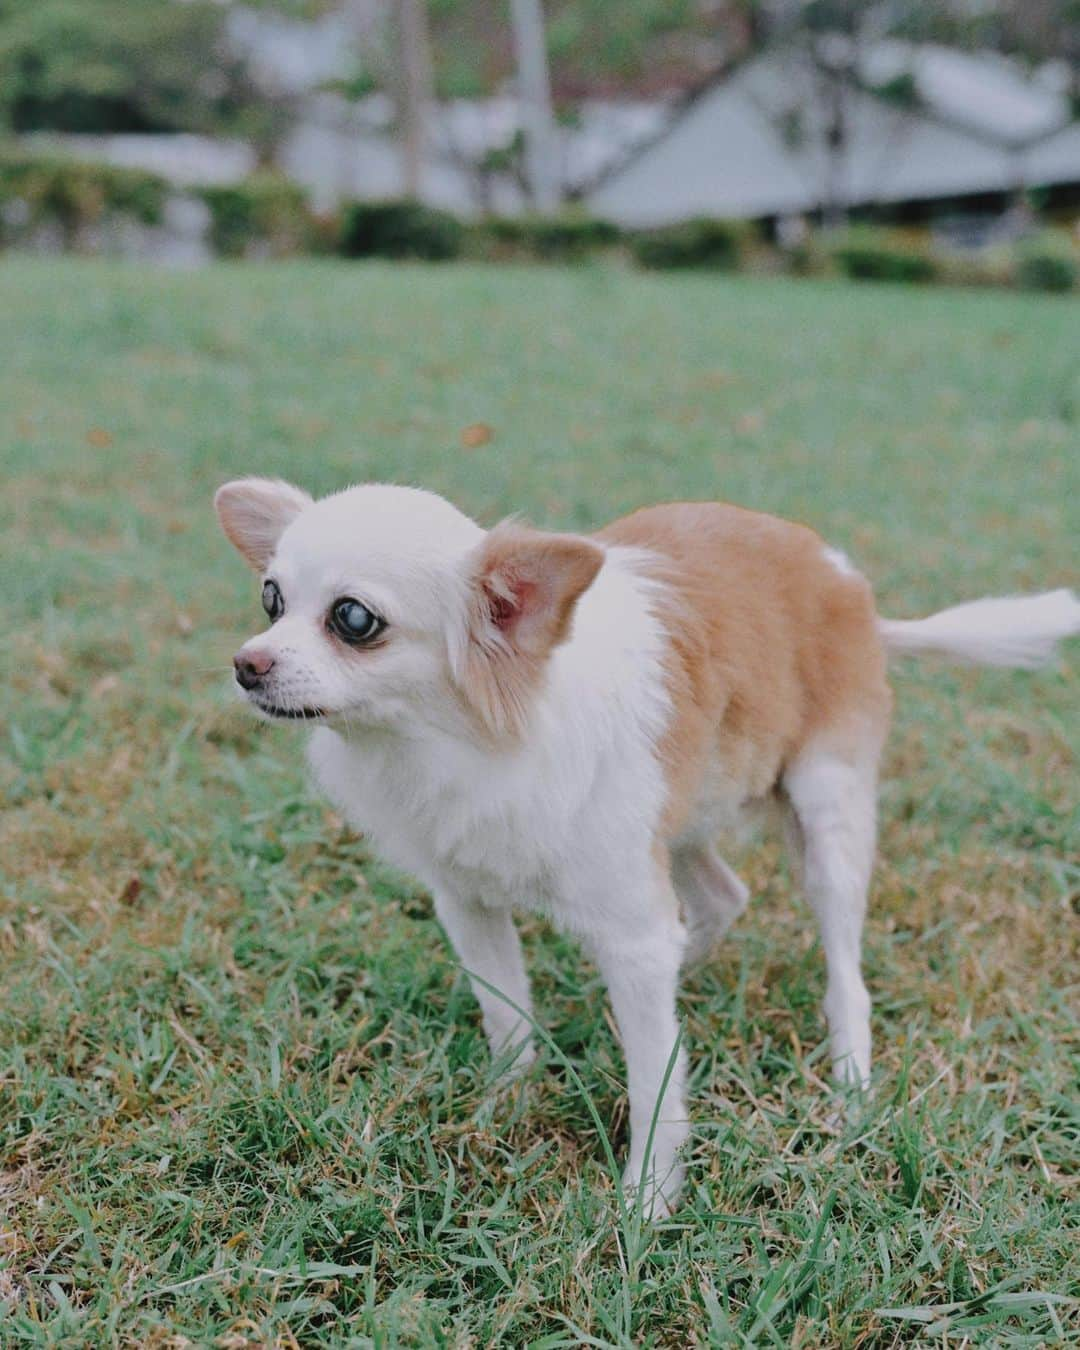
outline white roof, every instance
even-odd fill
[[[1020,144],[1045,135],[1063,125],[1070,116],[1069,102],[1065,90],[1033,77],[1011,59],[994,51],[967,52],[935,44],[915,45],[893,39],[873,43],[862,60],[860,74],[867,83],[876,87],[908,73],[913,78],[920,102],[934,115],[1006,144]]]
[[[656,140],[600,180],[587,195],[590,209],[631,227],[657,225],[699,215],[744,218],[809,211],[820,207],[827,195],[828,163],[820,97],[813,92],[814,70],[799,52],[760,57],[696,98]],[[1000,141],[849,86],[844,97],[844,114],[850,133],[840,178],[840,195],[844,203],[893,202],[1010,190],[1021,185],[1074,180],[1080,176],[1073,127],[1022,151],[1012,142]]]
[[[565,185],[574,189],[590,182],[631,149],[656,136],[670,118],[670,106],[660,101],[585,100],[578,108],[575,124],[556,128]],[[522,126],[520,101],[512,92],[483,99],[456,99],[440,103],[431,110],[432,145],[437,152],[479,163],[490,150],[509,148]]]
[[[1027,148],[1023,155],[1024,177],[1026,182],[1032,186],[1080,182],[1080,122],[1073,122],[1055,134]]]
[[[393,102],[383,93],[373,93],[355,102],[328,92],[307,95],[278,155],[282,167],[312,192],[319,206],[331,204],[343,195],[368,197],[393,196],[403,191],[400,144],[395,140]],[[484,99],[457,99],[433,104],[428,110],[428,130],[423,199],[470,215],[481,208],[477,185],[477,169],[490,151],[510,148],[521,126],[520,103],[511,93]],[[655,136],[671,115],[669,107],[658,101],[595,101],[582,103],[575,125],[557,128],[564,183],[573,188],[588,182],[634,147]],[[518,213],[527,203],[512,174],[501,172],[488,176],[488,205],[501,213]]]
[[[145,133],[97,135],[33,133],[20,138],[20,143],[31,150],[56,151],[81,159],[154,172],[178,187],[234,184],[255,171],[257,164],[255,152],[248,143],[185,133]]]
[[[599,183],[588,196],[590,210],[633,227],[660,224],[696,215],[751,216],[805,209],[809,193],[795,160],[748,96],[743,81],[731,81],[706,93],[655,142]]]
[[[586,100],[578,108],[577,125],[562,129],[564,179],[569,187],[578,188],[594,181],[598,175],[635,148],[657,136],[670,119],[671,107],[667,102],[655,100],[598,100]]]

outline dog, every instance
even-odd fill
[[[320,789],[387,861],[421,880],[472,984],[492,1051],[521,1073],[532,1059],[530,991],[511,911],[534,908],[582,941],[607,985],[627,1060],[631,1143],[624,1181],[654,1218],[669,1213],[680,1193],[689,1128],[676,1002],[680,968],[706,953],[746,906],[748,890],[716,850],[719,835],[771,809],[782,823],[798,877],[819,924],[827,972],[824,1012],[835,1079],[844,1086],[867,1087],[871,1068],[870,1000],[860,970],[861,937],[875,849],[877,771],[892,709],[886,664],[892,654],[929,653],[980,665],[1033,668],[1052,660],[1059,640],[1080,633],[1080,601],[1067,589],[1029,597],[981,599],[914,621],[878,617],[870,584],[847,558],[801,524],[718,502],[645,507],[591,535],[539,531],[511,519],[487,531],[436,494],[405,486],[359,485],[318,500],[284,482],[250,477],[221,486],[214,501],[224,533],[260,577],[269,628],[241,645],[234,659],[235,685],[263,718],[313,722],[308,762]]]

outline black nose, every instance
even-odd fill
[[[267,673],[271,670],[274,664],[273,659],[261,653],[241,654],[234,657],[234,669],[237,682],[246,690],[252,690],[258,687]]]

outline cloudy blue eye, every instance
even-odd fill
[[[356,645],[369,642],[379,635],[385,627],[385,622],[360,602],[350,597],[345,597],[335,602],[331,609],[329,617],[329,626],[332,632],[345,642]]]
[[[272,623],[280,618],[285,608],[283,598],[277,583],[268,579],[264,584],[262,590],[262,605]]]

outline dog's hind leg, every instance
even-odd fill
[[[671,856],[671,873],[673,885],[682,906],[687,930],[686,963],[690,964],[704,958],[717,941],[724,935],[746,906],[749,896],[747,887],[710,844],[693,843],[673,849]]]
[[[871,1045],[870,1000],[861,972],[861,939],[875,849],[876,821],[876,753],[847,758],[814,748],[804,751],[785,773],[783,785],[794,815],[788,837],[796,852],[796,872],[801,874],[807,897],[819,922],[827,969],[824,1009],[828,1025],[834,1075],[839,1083],[869,1086]]]

